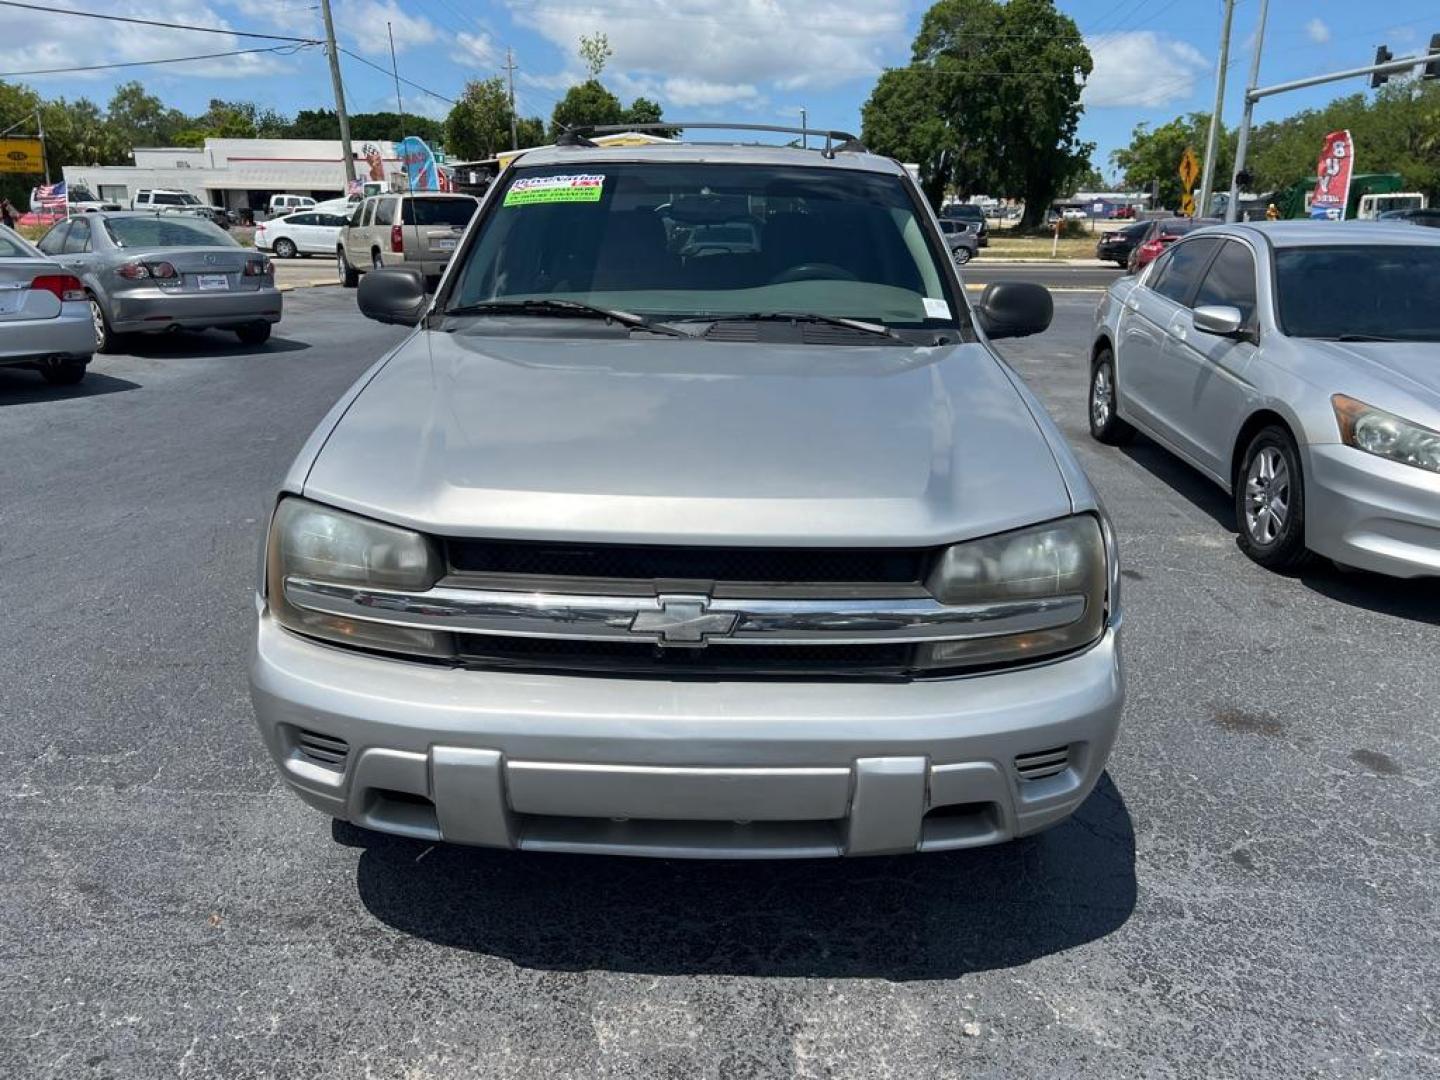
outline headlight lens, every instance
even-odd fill
[[[453,652],[448,634],[386,625],[294,607],[285,596],[286,579],[299,578],[338,585],[411,591],[426,591],[445,573],[437,545],[419,533],[373,521],[296,498],[286,498],[279,504],[270,527],[267,552],[267,598],[271,612],[281,624],[299,633],[354,646],[446,657]]]
[[[1416,424],[1347,396],[1336,394],[1331,399],[1343,443],[1371,454],[1434,472],[1440,472],[1440,432]]]
[[[923,668],[959,668],[1031,659],[1079,648],[1096,640],[1104,630],[1108,584],[1108,563],[1104,538],[1098,518],[1087,514],[956,545],[946,550],[927,585],[940,601],[954,605],[996,603],[1062,597],[1084,597],[1083,615],[1064,625],[1016,634],[935,643],[922,648],[918,663]]]

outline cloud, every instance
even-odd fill
[[[1305,24],[1305,32],[1311,42],[1318,44],[1325,44],[1331,40],[1331,32],[1327,24],[1318,17],[1314,17]]]
[[[1210,75],[1211,63],[1201,52],[1189,44],[1152,31],[1134,31],[1105,35],[1087,40],[1094,66],[1083,92],[1081,101],[1089,107],[1135,106],[1155,108],[1190,98],[1198,81]]]
[[[360,52],[373,56],[388,56],[390,51],[390,32],[393,32],[395,52],[402,53],[414,47],[432,43],[440,37],[438,28],[426,17],[407,13],[393,0],[337,0],[334,16],[337,27],[337,36],[351,40]]]
[[[579,0],[561,5],[538,5],[529,0],[507,0],[514,20],[540,33],[567,57],[574,57],[580,36],[603,30],[614,52],[602,78],[620,85],[621,77],[653,87],[664,105],[701,107],[731,104],[746,106],[761,98],[766,85],[791,93],[874,77],[898,50],[902,55],[906,39],[906,6],[893,0],[796,0],[732,0],[721,6],[710,0],[611,0],[603,4]],[[557,76],[540,76],[535,85],[566,86],[585,77],[577,57]]]
[[[449,55],[452,60],[466,69],[467,77],[487,77],[495,72],[501,65],[501,50],[487,32],[482,31],[477,33],[467,32],[459,32]]]

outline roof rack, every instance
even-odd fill
[[[867,149],[854,135],[843,131],[812,128],[746,123],[664,121],[653,123],[632,124],[576,125],[565,129],[555,140],[556,145],[594,147],[598,144],[589,139],[589,135],[653,131],[668,131],[676,129],[730,130],[767,132],[825,137],[825,144],[821,152],[826,158],[833,158],[837,152],[866,153]]]

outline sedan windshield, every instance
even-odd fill
[[[513,170],[470,251],[447,308],[453,312],[494,300],[555,298],[667,320],[785,313],[837,317],[901,327],[924,328],[955,325],[942,260],[923,227],[922,209],[898,176],[833,168],[677,163],[609,163],[581,171],[572,165]]]
[[[105,225],[108,233],[116,245],[123,248],[150,248],[208,246],[238,247],[230,236],[211,222],[191,217],[164,216],[106,218]]]
[[[1281,326],[1287,335],[1306,338],[1440,341],[1440,245],[1348,245],[1279,248],[1275,256]]]

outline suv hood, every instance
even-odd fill
[[[308,471],[303,494],[318,501],[434,534],[651,543],[931,545],[982,535],[1069,514],[1072,503],[1049,443],[1004,367],[979,343],[940,347],[760,345],[662,339],[554,339],[420,331],[410,338],[343,412]]]

